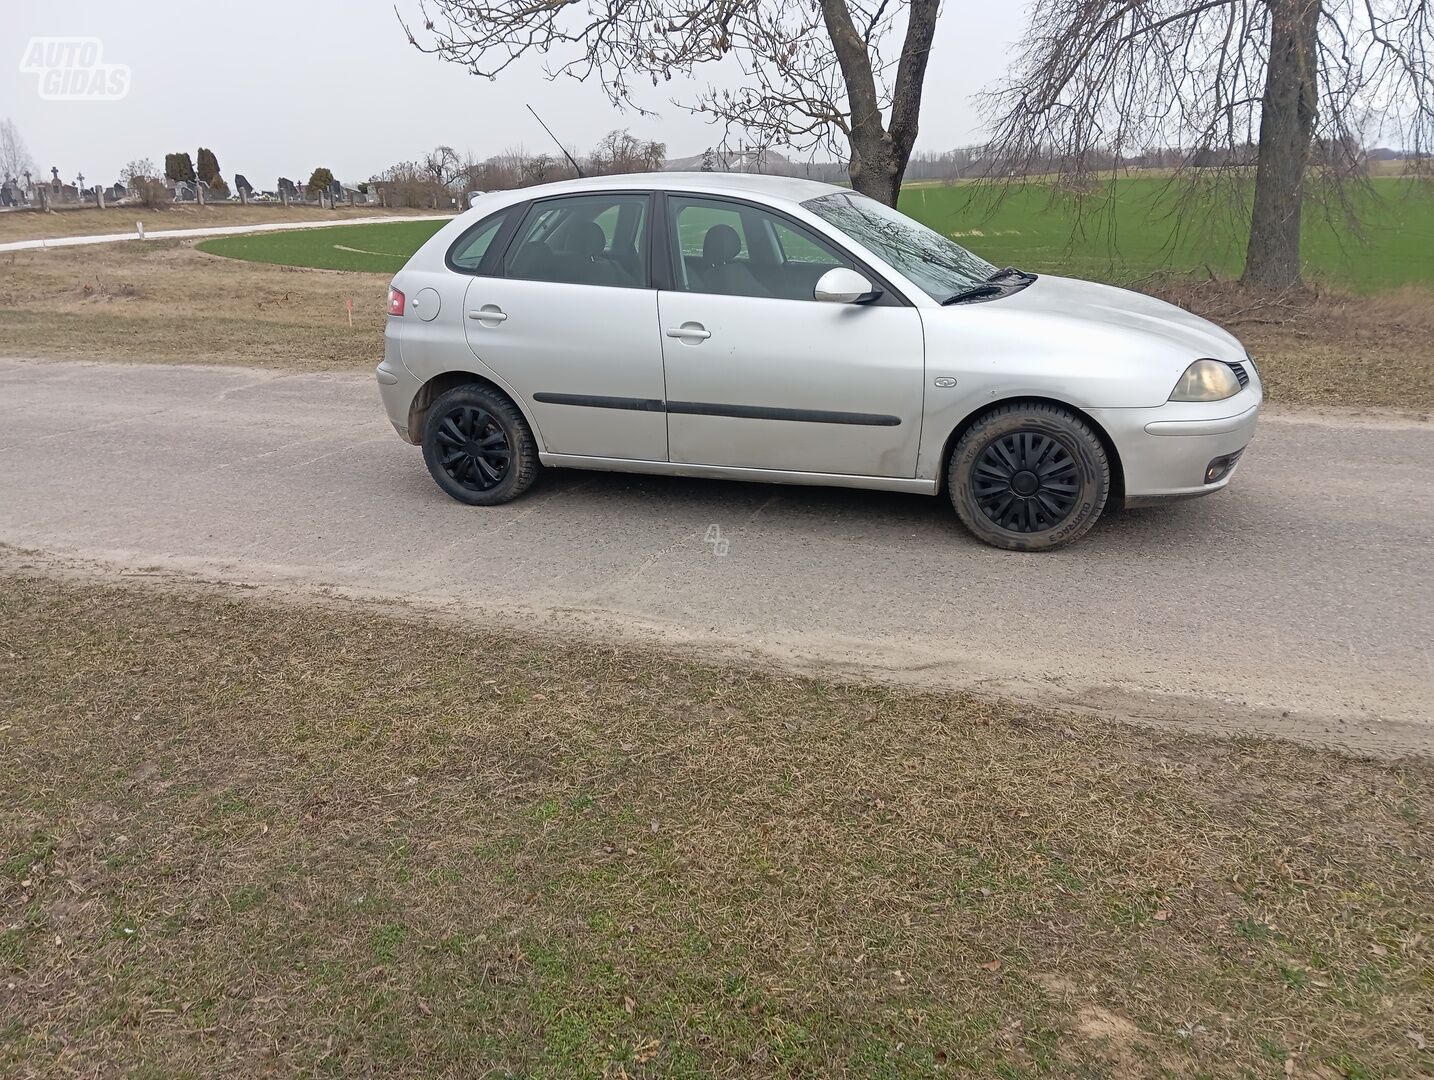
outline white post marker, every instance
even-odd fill
[[[144,240],[144,229],[142,221],[136,221],[136,228],[139,239]]]

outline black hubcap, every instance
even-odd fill
[[[511,451],[506,433],[491,414],[479,407],[459,406],[444,416],[438,427],[436,436],[439,461],[445,473],[459,484],[475,490],[488,490],[502,481],[511,466]]]
[[[1065,519],[1074,507],[1079,489],[1079,474],[1074,457],[1063,443],[1041,432],[1019,431],[993,439],[977,456],[972,475],[973,491],[976,503],[987,517],[1001,528],[1016,532],[1033,533],[1049,530]]]

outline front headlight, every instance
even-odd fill
[[[1191,364],[1180,378],[1168,400],[1189,402],[1222,400],[1239,392],[1241,386],[1234,372],[1227,364],[1211,359],[1200,359]]]

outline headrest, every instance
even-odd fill
[[[566,239],[566,246],[569,251],[585,257],[593,257],[603,253],[606,246],[606,238],[602,228],[595,221],[575,223],[568,232]]]
[[[712,265],[723,265],[735,259],[741,250],[741,240],[735,229],[728,225],[720,224],[709,228],[705,235],[703,245],[703,260]]]

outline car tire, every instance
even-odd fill
[[[520,496],[533,484],[540,470],[536,444],[528,424],[513,402],[499,392],[478,384],[466,384],[443,393],[427,408],[422,435],[423,457],[437,485],[455,500],[472,505],[498,505]]]
[[[1090,426],[1070,411],[1054,405],[1033,402],[1000,406],[985,414],[963,433],[951,455],[947,476],[949,496],[961,521],[977,538],[999,548],[1018,551],[1050,551],[1068,544],[1085,534],[1100,517],[1110,491],[1110,466],[1105,448]]]

